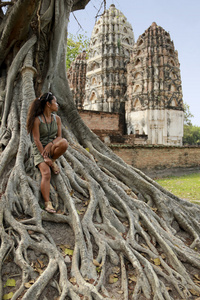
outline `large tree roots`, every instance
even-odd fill
[[[1,281],[1,299],[9,287],[3,288],[9,275],[5,275],[6,266],[10,261],[18,267],[19,279],[18,288],[10,288],[13,292],[13,299],[50,299],[45,297],[52,288],[55,299],[66,299],[189,299],[200,295],[199,274],[200,265],[199,244],[199,207],[178,199],[174,199],[150,180],[148,181],[132,168],[104,156],[92,147],[86,150],[73,142],[65,154],[58,162],[61,171],[59,175],[52,175],[51,188],[51,199],[58,212],[54,216],[43,210],[44,205],[39,192],[40,175],[38,170],[32,173],[34,169],[30,157],[25,164],[28,169],[24,169],[19,165],[15,165],[9,177],[6,190],[1,199]],[[61,239],[60,244],[55,243],[60,229],[54,230],[54,223],[62,224]],[[46,222],[51,225],[45,226]]]

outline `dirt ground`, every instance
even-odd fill
[[[72,256],[64,254],[64,250],[69,249],[73,250],[75,241],[73,232],[68,224],[60,224],[49,222],[43,222],[44,227],[51,235],[60,252],[63,254],[68,270],[68,275],[69,281],[72,277],[71,272],[71,264]],[[106,267],[105,286],[110,295],[112,299],[117,300],[123,300],[123,293],[121,289],[121,275],[120,264],[117,266],[112,265],[108,260]],[[8,279],[15,279],[15,286],[8,286],[4,287],[4,294],[14,293],[21,285],[21,271],[19,267],[14,263],[12,257],[12,253],[10,253],[6,260],[2,271],[3,285],[4,286]],[[48,263],[48,258],[44,255],[40,253],[35,253],[30,249],[28,252],[28,259],[31,265],[35,268],[36,280],[40,273],[44,271]],[[59,295],[58,291],[56,288],[57,283],[59,280],[59,275],[55,274],[54,278],[46,288],[40,298],[40,300],[59,300]],[[125,264],[128,276],[129,299],[132,299],[131,295],[132,295],[136,282],[135,281],[136,275],[132,266],[129,262],[125,260]],[[190,273],[194,280],[200,276],[199,271],[190,265],[185,265],[186,269],[190,270]],[[171,295],[172,299],[180,300],[180,296],[176,292],[174,288],[166,283]],[[109,283],[110,275],[114,275],[117,281],[113,283]],[[200,299],[195,295],[188,299],[195,300]],[[141,294],[138,299],[141,300],[147,299]],[[184,232],[180,232],[177,234],[185,238]],[[22,299],[23,295],[22,295],[16,299]],[[94,251],[97,255],[98,248]],[[31,282],[26,283],[31,285]],[[70,300],[67,297],[66,300]],[[198,282],[200,283],[199,279]],[[153,300],[153,294],[152,297]]]

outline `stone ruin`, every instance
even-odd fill
[[[127,100],[125,108],[126,112],[127,134],[146,134],[148,137],[148,143],[153,144],[178,145],[182,145],[183,127],[183,121],[184,117],[183,108],[182,92],[180,72],[180,65],[178,59],[178,52],[174,50],[174,45],[170,38],[170,35],[161,27],[154,22],[138,39],[133,48],[130,58],[130,62],[127,67]]]
[[[84,51],[78,55],[75,60],[71,63],[70,67],[67,72],[68,80],[70,89],[71,89],[74,101],[78,109],[82,109],[85,96],[85,92],[86,74],[87,64],[86,55],[86,51]]]
[[[93,30],[90,42],[89,51],[89,57],[87,65],[86,82],[86,94],[83,106],[83,109],[110,112],[119,112],[123,111],[125,96],[127,85],[127,71],[126,64],[130,57],[130,53],[134,44],[134,37],[132,28],[123,14],[112,4],[110,7],[96,23]]]
[[[164,145],[182,145],[183,127],[183,122],[184,118],[180,69],[178,54],[168,32],[154,22],[138,39],[134,44],[134,36],[132,28],[123,14],[112,4],[108,10],[97,20],[92,33],[89,50],[89,58],[86,62],[86,57],[85,53],[79,55],[68,71],[68,76],[71,88],[77,108],[85,110],[123,114],[125,122],[124,126],[126,132],[120,134],[129,136],[128,140],[137,138],[141,138],[141,143]]]

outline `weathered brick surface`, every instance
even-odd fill
[[[87,62],[86,57],[86,53],[84,50],[83,52],[79,54],[76,58],[71,64],[70,68],[68,69],[67,74],[69,85],[72,92],[74,101],[77,107],[77,108],[81,109],[82,107],[85,95],[85,88],[86,76]]]
[[[83,108],[89,110],[115,112],[123,112],[123,105],[121,104],[125,102],[126,84],[126,77],[127,73],[126,64],[130,57],[130,52],[132,51],[134,43],[134,36],[132,27],[120,10],[116,8],[114,4],[111,4],[110,6],[98,20],[95,24],[90,41],[89,52],[89,56],[87,62],[87,71],[86,76],[85,97],[83,105]]]
[[[102,112],[97,111],[93,111],[79,110],[79,113],[81,117],[87,126],[92,130],[101,130],[114,131],[121,132],[122,130],[120,123],[120,114],[116,113]]]
[[[166,147],[134,146],[136,147],[130,146],[116,146],[112,145],[111,148],[113,151],[127,163],[139,169],[161,169],[186,168],[195,167],[199,166],[200,160],[200,147]]]
[[[175,49],[174,45],[169,33],[165,31],[162,27],[153,22],[151,26],[139,37],[130,56],[130,62],[127,67],[127,100],[125,105],[127,129],[127,134],[131,134],[147,135],[147,143],[157,145],[167,145],[182,146],[183,126],[184,117],[180,71],[180,66],[178,58],[178,53]]]

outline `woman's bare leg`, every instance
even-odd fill
[[[48,212],[53,213],[55,213],[56,212],[52,206],[51,202],[50,201],[49,194],[50,196],[50,182],[51,174],[50,167],[44,162],[43,162],[39,164],[38,167],[40,171],[42,176],[41,185],[41,192],[45,202],[45,208]]]
[[[50,184],[51,174],[50,167],[44,162],[43,162],[39,164],[38,167],[40,171],[42,176],[41,185],[41,192],[45,202],[48,202],[49,200],[50,188]]]
[[[63,138],[54,144],[53,145],[51,148],[51,160],[52,164],[49,164],[48,160],[47,163],[51,168],[54,174],[59,174],[60,170],[56,163],[55,164],[55,160],[61,156],[63,154],[64,154],[68,147],[68,143],[66,139]]]
[[[66,139],[62,138],[62,139],[55,143],[51,148],[51,157],[54,162],[57,158],[58,158],[63,154],[64,154],[68,147],[68,143]]]

